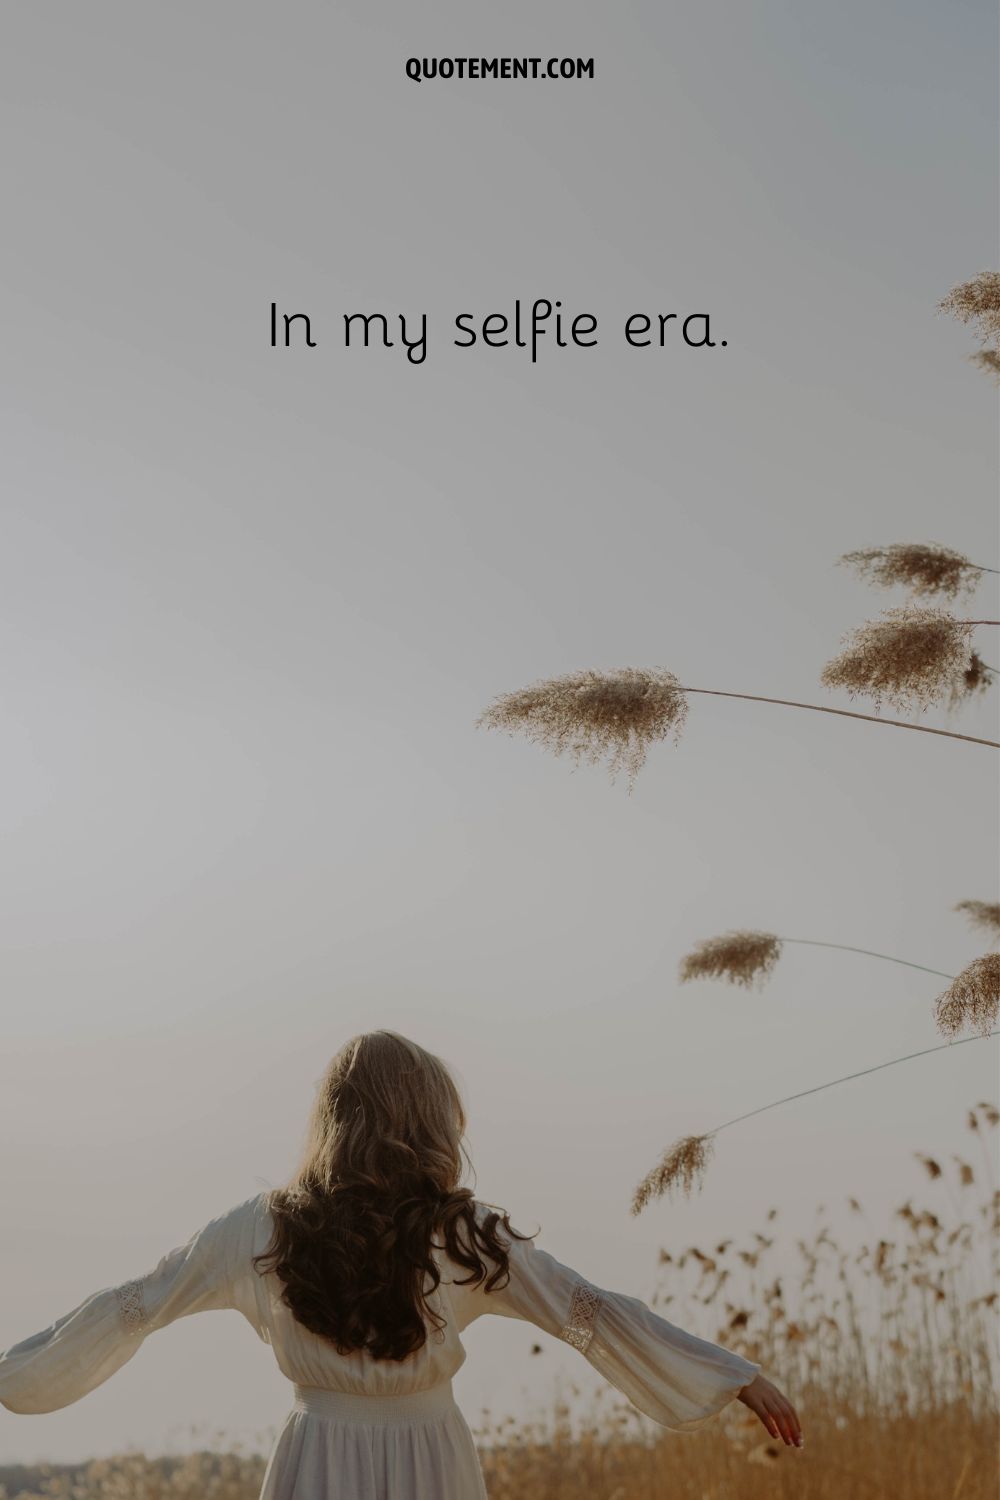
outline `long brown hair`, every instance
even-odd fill
[[[472,1191],[459,1186],[463,1173],[465,1114],[458,1088],[442,1060],[395,1032],[377,1031],[354,1036],[334,1057],[319,1087],[302,1162],[290,1182],[267,1199],[274,1225],[271,1243],[253,1262],[260,1272],[274,1271],[283,1284],[282,1300],[302,1326],[332,1341],[341,1355],[365,1348],[377,1359],[401,1360],[420,1349],[427,1340],[426,1317],[439,1332],[445,1324],[424,1300],[442,1281],[430,1250],[444,1248],[450,1259],[470,1272],[458,1284],[484,1284],[488,1292],[510,1280],[507,1248],[497,1232],[500,1223],[511,1238],[523,1239],[501,1209],[477,1215]],[[436,1230],[444,1245],[433,1242]]]

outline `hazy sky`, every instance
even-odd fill
[[[752,1229],[772,1204],[793,1224],[855,1192],[878,1218],[921,1185],[913,1151],[966,1151],[965,1110],[996,1095],[996,1042],[972,1044],[773,1112],[723,1135],[702,1197],[629,1217],[632,1188],[666,1143],[777,1097],[935,1042],[933,977],[845,954],[791,948],[764,994],[676,983],[677,961],[696,939],[739,925],[875,948],[953,973],[982,949],[952,905],[997,896],[995,755],[977,746],[766,706],[697,697],[682,744],[654,752],[634,789],[472,726],[493,695],[573,668],[666,665],[690,684],[838,703],[817,681],[845,630],[902,599],[871,592],[834,561],[849,548],[936,539],[997,567],[995,394],[966,358],[973,336],[933,310],[948,287],[996,261],[996,8],[978,0],[548,3],[48,5],[11,0],[0,76],[5,151],[2,907],[4,924],[0,1139],[5,1215],[0,1347],[43,1327],[94,1290],[138,1275],[215,1214],[288,1174],[317,1079],[338,1044],[360,1028],[396,1027],[448,1058],[467,1092],[479,1190],[593,1282],[646,1297],[660,1246]],[[267,1350],[233,1314],[191,1319],[154,1336],[125,1371],[73,1409],[29,1422],[0,1411],[0,1460],[85,1455],[277,1425],[291,1397]],[[548,1397],[553,1370],[585,1368],[564,1346],[528,1360],[534,1330],[496,1319],[471,1329],[457,1389],[468,1414]],[[454,349],[452,317],[510,310],[541,296],[600,319],[596,349]],[[409,56],[594,56],[593,81],[410,83]],[[725,350],[627,349],[619,332],[629,313],[709,312]],[[342,314],[375,310],[429,317],[428,358],[339,346]],[[270,301],[315,315],[319,347],[284,352],[267,345]],[[996,738],[996,693],[955,727]],[[975,608],[997,615],[992,585]]]

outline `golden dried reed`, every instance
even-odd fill
[[[631,1213],[636,1216],[651,1201],[676,1188],[688,1196],[695,1186],[700,1186],[709,1162],[713,1147],[713,1132],[705,1135],[682,1137],[666,1150],[658,1163],[637,1186],[632,1200]]]
[[[973,325],[981,341],[985,344],[993,343],[1000,346],[1000,272],[987,269],[968,281],[955,286],[939,303],[939,310],[950,313],[964,324]]]
[[[678,1186],[686,1193],[702,1183],[714,1138],[721,1132],[771,1110],[841,1085],[928,1055],[963,1045],[976,1038],[961,1038],[930,1048],[922,1049],[797,1092],[753,1109],[726,1121],[701,1135],[682,1138],[667,1150],[653,1169],[642,1179],[633,1196],[631,1212],[636,1215],[652,1200]],[[997,1001],[1000,988],[1000,955],[988,955],[975,964],[993,966],[988,975],[977,979],[980,991],[992,999],[993,1022],[997,1018]],[[988,1028],[977,1033],[983,1036],[998,1034]],[[976,999],[977,1015],[982,1013],[983,1001]],[[976,965],[970,965],[963,975],[969,975]]]
[[[991,903],[975,900],[964,900],[956,904],[955,910],[966,914],[972,926],[986,931],[995,939],[1000,939],[1000,902]]]
[[[968,357],[970,362],[985,373],[992,377],[995,383],[1000,384],[1000,353],[992,349],[983,349],[976,352]]]
[[[982,577],[983,569],[961,554],[940,544],[898,543],[887,546],[853,551],[843,555],[838,563],[853,567],[863,580],[882,587],[904,586],[917,596],[942,595],[954,599],[962,592],[972,592]]]
[[[612,777],[625,770],[630,789],[645,760],[650,745],[672,734],[675,740],[680,736],[687,714],[687,699],[676,675],[663,669],[624,668],[608,672],[586,670],[570,673],[496,698],[476,723],[510,733],[520,733],[557,755],[569,755],[575,762],[593,764],[606,761]]]
[[[748,930],[736,930],[703,941],[681,960],[679,976],[681,982],[702,978],[723,978],[746,988],[762,985],[773,972],[782,952],[782,940],[774,934]]]
[[[935,1004],[935,1019],[942,1034],[950,1038],[958,1036],[967,1030],[986,1037],[996,1025],[1000,1014],[1000,954],[990,953],[973,960],[938,998]]]
[[[878,707],[883,700],[902,710],[920,710],[950,698],[972,665],[971,623],[956,619],[945,611],[914,606],[886,611],[879,620],[869,621],[849,634],[847,648],[825,666],[820,678],[825,687],[845,689],[853,696],[868,696]]]
[[[761,695],[682,685],[676,676],[665,669],[624,668],[609,672],[586,670],[539,682],[521,690],[498,696],[478,718],[475,725],[521,734],[557,755],[568,755],[579,763],[607,762],[613,779],[623,769],[627,774],[630,793],[651,744],[672,734],[676,743],[680,736],[688,713],[687,694],[693,694],[771,704],[853,719],[1000,749],[1000,742],[918,724],[833,707]],[[966,629],[983,622],[954,622],[957,628]],[[970,664],[964,658],[959,666],[965,671]]]
[[[785,944],[820,948],[857,954],[889,962],[952,980],[954,975],[892,955],[839,942],[791,937],[749,930],[737,930],[704,941],[681,961],[679,975],[681,982],[699,978],[723,978],[748,988],[770,977],[780,957]]]
[[[993,684],[996,674],[993,668],[987,665],[974,648],[967,668],[953,684],[950,693],[948,706],[953,709],[959,707],[971,698],[986,692]]]

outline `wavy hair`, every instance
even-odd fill
[[[260,1273],[274,1271],[283,1285],[282,1300],[300,1324],[333,1343],[341,1355],[366,1348],[376,1359],[402,1361],[426,1344],[428,1319],[440,1333],[445,1323],[426,1302],[442,1281],[431,1250],[444,1249],[451,1260],[469,1272],[458,1284],[485,1284],[486,1292],[508,1283],[508,1248],[498,1234],[499,1224],[512,1239],[530,1239],[511,1228],[507,1213],[487,1204],[491,1211],[478,1216],[472,1191],[459,1186],[463,1173],[465,1114],[459,1091],[443,1061],[397,1033],[376,1030],[350,1039],[333,1058],[319,1088],[301,1164],[289,1183],[267,1196],[274,1227],[271,1242],[253,1261]]]

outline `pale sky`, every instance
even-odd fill
[[[788,1093],[934,1043],[935,978],[851,955],[791,948],[763,994],[676,983],[677,961],[696,940],[737,925],[854,944],[954,973],[984,946],[951,909],[962,898],[997,899],[996,757],[984,748],[791,710],[696,697],[682,745],[656,748],[629,799],[623,784],[472,726],[493,695],[578,667],[669,666],[690,684],[849,705],[817,682],[844,631],[896,603],[833,565],[850,548],[937,540],[997,567],[995,392],[966,359],[974,337],[933,309],[951,285],[996,262],[996,13],[985,1],[639,3],[217,4],[14,4],[0,64],[5,172],[2,907],[4,914],[0,1150],[6,1206],[0,1347],[40,1329],[95,1290],[138,1275],[208,1219],[290,1172],[325,1061],[356,1030],[392,1026],[444,1055],[465,1087],[479,1191],[592,1282],[646,1298],[660,1247],[753,1228],[772,1204],[792,1223],[856,1193],[877,1219],[920,1184],[913,1151],[965,1152],[967,1107],[997,1094],[996,1041],[965,1046],[775,1111],[723,1135],[703,1196],[629,1217],[632,1188],[667,1143]],[[280,1423],[292,1397],[269,1352],[233,1313],[158,1332],[112,1381],[68,1411],[28,1421],[0,1411],[0,1461],[74,1457],[257,1432]],[[535,1330],[496,1319],[471,1329],[457,1390],[468,1416],[549,1399],[553,1370],[586,1370],[568,1347],[528,1359]],[[449,342],[456,313],[511,312],[518,296],[598,316],[597,348],[457,350]],[[593,55],[593,81],[410,83],[407,56]],[[709,312],[725,350],[627,349],[619,329],[633,312]],[[428,359],[338,345],[345,312],[429,314]],[[316,317],[316,350],[268,348],[271,300]],[[953,727],[996,739],[997,693]],[[998,615],[996,578],[975,597],[976,615]]]

